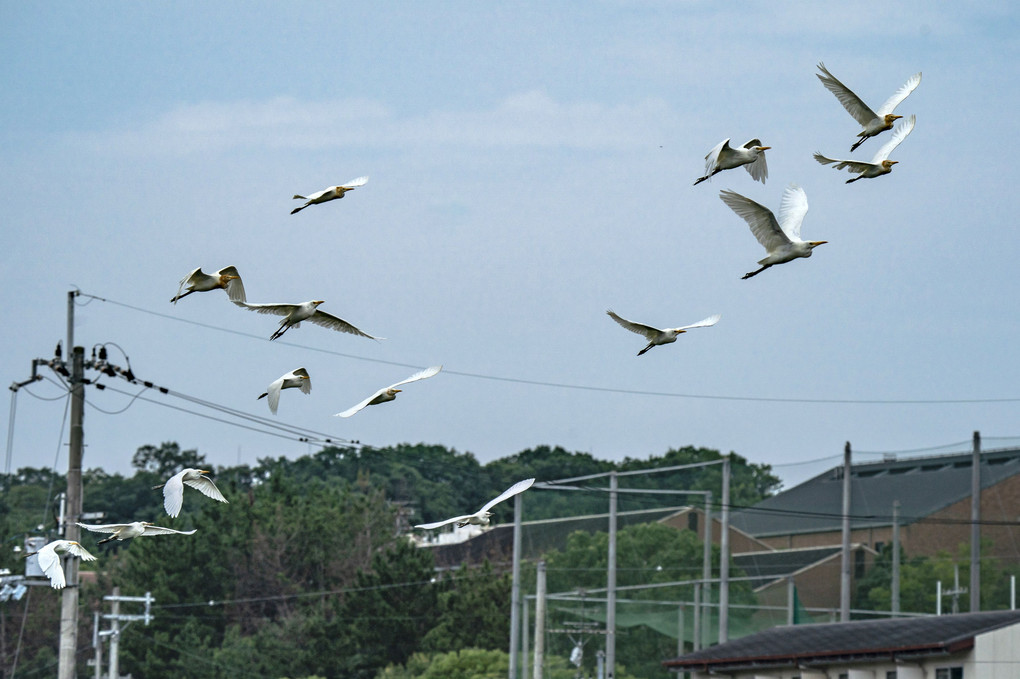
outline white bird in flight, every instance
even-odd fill
[[[176,518],[180,513],[183,502],[184,485],[187,485],[199,491],[208,497],[223,503],[228,503],[211,479],[205,476],[210,471],[187,468],[173,476],[164,484],[155,486],[154,489],[163,488],[165,512],[172,518]]]
[[[271,383],[268,387],[266,392],[257,397],[257,400],[267,397],[267,401],[271,412],[275,415],[277,412],[281,390],[288,388],[300,388],[302,393],[307,394],[311,392],[311,385],[310,378],[305,368],[301,367],[285,374]]]
[[[768,175],[768,169],[764,152],[772,147],[762,146],[760,139],[752,139],[739,148],[733,148],[728,144],[731,139],[727,138],[712,149],[706,157],[705,175],[695,181],[695,186],[721,171],[743,166],[754,180],[764,183]]]
[[[427,368],[418,372],[406,379],[384,388],[380,389],[373,394],[356,405],[342,412],[334,414],[335,416],[345,418],[350,417],[368,406],[393,401],[396,397],[396,395],[402,391],[398,387],[416,381],[432,377],[441,371],[442,365]]]
[[[110,536],[98,541],[97,544],[102,544],[114,540],[123,541],[142,536],[147,536],[171,534],[192,535],[198,530],[182,531],[156,526],[150,522],[140,521],[124,524],[108,524],[98,525],[79,523],[77,525],[90,531],[110,534]]]
[[[642,355],[654,346],[662,345],[675,342],[678,336],[690,329],[713,326],[720,320],[721,316],[717,314],[704,319],[694,324],[673,328],[660,329],[625,319],[619,316],[611,310],[607,310],[607,314],[621,326],[631,331],[644,336],[649,342],[645,348],[638,352],[638,356]]]
[[[314,324],[327,328],[375,340],[385,339],[367,334],[341,318],[317,309],[324,301],[320,300],[312,300],[302,303],[293,304],[281,303],[259,304],[251,304],[244,302],[234,302],[239,306],[264,314],[270,314],[284,317],[276,331],[270,336],[270,340],[274,340],[281,336],[291,327],[299,327],[300,323],[306,320]]]
[[[55,540],[45,545],[36,552],[39,567],[49,579],[52,588],[61,589],[67,586],[62,562],[58,552],[80,558],[85,561],[93,561],[97,559],[76,541],[62,540]]]
[[[488,502],[476,513],[456,517],[437,522],[417,525],[414,527],[428,530],[438,528],[455,522],[460,528],[469,524],[484,526],[488,526],[492,515],[490,511],[494,506],[530,488],[536,479],[530,478],[516,483],[496,498]]]
[[[192,271],[180,281],[178,292],[170,301],[175,304],[178,300],[195,292],[204,292],[219,289],[224,289],[229,299],[234,302],[245,302],[246,298],[242,280],[235,266],[229,266],[219,270],[214,274],[205,274],[200,267]],[[187,286],[187,292],[180,293]]]
[[[803,241],[800,237],[801,224],[809,208],[804,190],[795,184],[790,184],[784,191],[780,207],[778,222],[773,212],[752,200],[732,191],[724,190],[720,192],[720,197],[735,213],[746,221],[755,237],[766,250],[767,256],[757,262],[762,266],[758,270],[745,274],[742,278],[747,279],[774,265],[784,263],[800,257],[810,257],[814,248],[828,241]]]
[[[876,111],[872,111],[859,97],[831,74],[825,67],[823,63],[819,63],[817,68],[823,72],[816,75],[825,87],[833,93],[847,111],[863,128],[857,136],[861,138],[851,146],[851,152],[857,149],[865,140],[893,127],[895,120],[903,117],[893,114],[894,109],[917,87],[922,77],[920,72],[913,75]]]
[[[812,156],[823,165],[835,164],[835,170],[847,169],[850,173],[858,173],[858,176],[846,181],[847,185],[863,178],[874,178],[890,173],[893,165],[900,161],[887,160],[890,154],[910,133],[914,127],[916,117],[912,114],[908,119],[897,125],[893,132],[891,137],[876,153],[870,162],[864,162],[845,159],[841,160],[828,158],[817,152]]]
[[[362,176],[341,185],[328,187],[328,188],[312,194],[308,196],[294,195],[292,199],[299,199],[308,201],[305,204],[292,210],[291,214],[295,214],[307,207],[314,204],[318,204],[337,199],[342,199],[345,193],[359,187],[363,186],[368,180],[368,176]]]

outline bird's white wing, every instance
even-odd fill
[[[227,502],[212,480],[204,476],[197,479],[191,479],[184,481],[185,484],[199,491],[208,497],[221,502]]]
[[[706,162],[705,171],[706,175],[710,174],[717,164],[719,157],[725,150],[729,150],[729,137],[715,146],[705,157]]]
[[[205,274],[201,272],[201,268],[197,268],[192,271],[186,276],[180,280],[178,290],[174,302],[176,305],[176,299],[180,297],[181,293],[186,285],[190,283],[197,275],[204,276]]]
[[[181,531],[159,526],[145,526],[142,535],[145,536],[172,534],[191,535],[198,531],[196,528],[189,531]]]
[[[291,374],[296,377],[304,377],[308,379],[303,379],[300,387],[300,391],[305,394],[309,394],[312,387],[310,378],[306,369],[302,367],[292,371]]]
[[[686,330],[696,328],[714,326],[720,319],[722,315],[715,314],[696,323],[678,328],[681,330]]]
[[[362,176],[348,182],[344,184],[340,185],[340,188],[347,189],[353,189],[364,185],[368,180],[368,176]]]
[[[770,253],[790,243],[790,239],[782,229],[771,211],[758,203],[730,190],[722,190],[719,197],[739,216],[748,224],[754,236],[765,249]]]
[[[36,553],[38,565],[45,575],[49,578],[51,585],[54,589],[60,589],[66,586],[66,582],[60,558],[56,553],[53,547],[53,543],[45,546]]]
[[[369,403],[377,397],[385,393],[388,389],[384,388],[377,391],[361,402],[354,406],[334,415],[338,417],[347,418],[355,414],[369,405]]]
[[[267,400],[269,408],[274,415],[277,414],[278,407],[282,386],[286,375],[273,381],[267,388]]]
[[[236,267],[232,266],[227,266],[216,273],[221,276],[226,275],[237,276],[237,278],[232,279],[227,283],[226,292],[230,300],[236,302],[246,302],[246,296],[244,286]]]
[[[862,173],[873,167],[875,163],[861,161],[834,159],[828,158],[816,152],[813,156],[819,163],[824,165],[835,164],[833,169],[841,170],[846,169],[853,173]]]
[[[415,525],[416,528],[427,529],[425,530],[438,528],[449,524],[466,520],[475,515],[464,515],[432,523]]]
[[[768,176],[768,171],[766,157],[764,152],[760,152],[754,162],[748,164],[744,166],[747,171],[751,176],[753,180],[764,183]],[[756,138],[745,143],[744,148],[750,148],[756,146],[762,146],[761,140]]]
[[[312,316],[306,320],[312,323],[327,328],[375,340],[385,339],[384,338],[374,337],[362,331],[348,322],[338,317],[323,311],[316,310]]]
[[[877,114],[880,118],[891,113],[919,84],[921,80],[921,71],[912,76],[886,101],[882,105],[878,110]]]
[[[235,301],[234,304],[262,314],[268,314],[280,316],[286,316],[290,314],[297,305],[290,303],[268,303],[254,304],[245,302]]]
[[[84,561],[94,561],[98,559],[79,544],[72,542],[65,545],[65,551],[73,556],[77,557]]]
[[[635,333],[640,334],[650,341],[657,337],[662,331],[656,328],[624,319],[616,314],[611,310],[607,310],[608,315],[621,326]]]
[[[779,210],[779,226],[791,241],[800,240],[801,225],[808,210],[808,205],[806,194],[802,188],[795,184],[790,184],[784,191]]]
[[[530,478],[518,482],[513,485],[496,498],[488,502],[479,510],[478,514],[483,514],[496,505],[526,490],[532,486],[536,479]]]
[[[871,162],[876,165],[887,159],[891,153],[911,132],[914,127],[916,120],[916,116],[912,115],[896,126],[890,138],[876,153]]]
[[[433,366],[420,371],[405,379],[390,386],[389,389],[393,389],[408,383],[432,377],[439,373],[442,368],[441,364],[440,366]]]
[[[178,516],[181,510],[183,502],[183,471],[169,478],[163,487],[164,499],[164,508],[169,517],[174,517]]]
[[[831,74],[825,67],[823,63],[819,63],[817,68],[825,74],[815,74],[826,88],[833,93],[843,106],[858,123],[864,126],[876,117],[875,113],[853,92]]]
[[[76,525],[93,532],[108,533],[114,533],[126,527],[129,524],[107,524],[101,525],[87,524],[78,522]]]
[[[323,190],[310,194],[305,197],[295,195],[295,199],[300,199],[302,198],[309,201],[313,201],[318,199],[322,197],[328,193],[335,192],[335,187],[329,187]]]

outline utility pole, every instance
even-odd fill
[[[109,667],[109,679],[119,679],[119,644],[120,622],[120,589],[118,585],[113,588],[111,619],[111,633]]]
[[[514,498],[514,524],[512,554],[512,579],[509,664],[509,679],[518,679],[518,661],[520,626],[520,575],[522,516],[522,494],[518,493]]]
[[[544,658],[545,621],[546,615],[546,566],[545,561],[539,561],[537,565],[536,584],[536,599],[533,668],[533,679],[543,679]]]
[[[893,504],[892,548],[891,608],[891,611],[894,616],[900,612],[900,536],[899,515],[900,503],[897,499]]]
[[[67,502],[64,520],[64,540],[78,541],[81,530],[77,525],[82,509],[82,476],[84,393],[84,347],[74,347],[70,380],[71,392],[71,423],[69,435],[69,456],[67,480]],[[58,679],[73,679],[75,675],[75,665],[77,646],[79,586],[78,559],[70,558],[65,561],[65,574],[68,585],[62,593],[58,666]],[[73,313],[73,298],[69,295],[69,315]],[[69,332],[73,325],[73,318],[68,319]]]
[[[701,641],[700,630],[705,630],[707,638],[707,632],[710,628],[711,594],[711,567],[712,537],[712,494],[709,490],[705,496],[705,514],[702,579],[700,594],[703,599],[703,606],[697,606],[699,590],[696,585],[695,590],[696,604],[694,610],[694,616],[701,616],[701,624],[696,618],[695,627],[694,650],[699,650],[702,646]]]
[[[981,441],[980,432],[975,431],[973,435],[971,500],[970,588],[970,612],[980,611],[980,543],[981,533],[980,529],[981,513]]]
[[[723,463],[722,494],[721,523],[720,549],[719,627],[718,644],[726,643],[728,639],[729,573],[730,545],[729,527],[731,460],[730,455],[725,455]]]
[[[607,580],[606,643],[606,679],[614,679],[615,673],[616,578],[616,556],[618,481],[617,472],[610,472],[610,484],[609,533]]]
[[[842,494],[842,539],[841,562],[840,595],[840,622],[848,622],[850,618],[850,524],[851,498],[851,446],[848,440],[845,445],[844,454]]]

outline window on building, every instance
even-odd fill
[[[959,666],[955,667],[947,667],[937,668],[935,675],[936,679],[963,679],[963,668]]]
[[[698,529],[698,514],[692,511],[688,515],[688,529],[696,533],[697,533]]]
[[[854,578],[861,579],[865,576],[865,554],[864,550],[860,549],[854,552]]]

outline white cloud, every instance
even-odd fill
[[[239,148],[276,148],[309,149],[362,147],[379,148],[449,147],[484,148],[529,147],[548,148],[623,149],[660,138],[674,115],[663,101],[648,99],[630,104],[607,105],[595,102],[557,102],[543,92],[533,91],[511,95],[490,109],[453,111],[435,110],[415,116],[400,117],[382,102],[363,99],[349,99],[316,102],[280,97],[265,101],[209,102],[184,104],[134,128],[89,134],[79,140],[92,147],[115,153],[169,155],[182,155]]]

